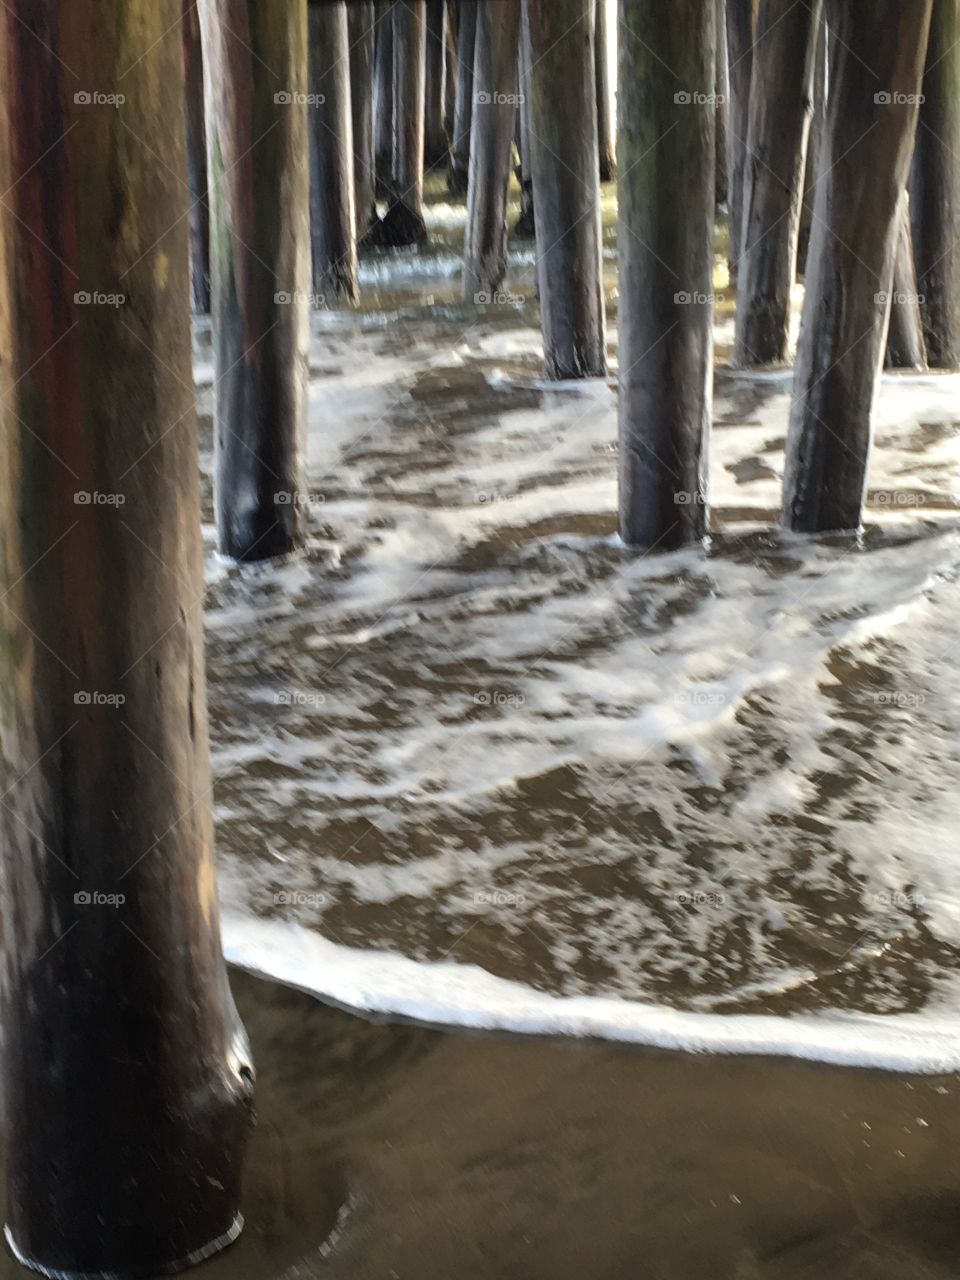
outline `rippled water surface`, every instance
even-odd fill
[[[434,248],[365,263],[365,306],[358,314],[317,313],[311,351],[308,550],[285,564],[241,569],[219,561],[208,526],[208,645],[219,851],[226,913],[295,923],[337,943],[471,965],[550,993],[610,995],[701,1011],[790,1013],[800,1010],[918,1011],[946,1000],[960,945],[960,859],[954,798],[958,763],[959,377],[888,376],[881,387],[865,534],[800,541],[775,529],[791,390],[787,374],[733,375],[726,367],[730,308],[719,308],[710,548],[642,557],[615,538],[616,382],[543,383],[531,247],[519,245],[502,302],[482,308],[457,302],[457,209],[433,208]],[[209,446],[209,336],[200,331],[197,346],[203,440]],[[616,362],[613,230],[607,232],[612,367]]]

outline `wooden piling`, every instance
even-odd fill
[[[728,71],[727,82],[730,99],[727,113],[728,153],[728,263],[731,283],[736,284],[743,234],[743,199],[749,125],[749,110],[753,52],[759,0],[725,0]]]
[[[393,0],[377,0],[375,44],[374,129],[375,145],[376,193],[379,198],[389,198],[393,188],[393,133],[394,129],[393,34]]]
[[[451,194],[462,194],[467,191],[469,178],[469,155],[474,93],[474,63],[478,5],[476,0],[459,0],[457,7],[457,34],[458,72],[453,133],[451,141],[451,156],[448,174],[448,186]]]
[[[426,0],[401,0],[393,8],[393,73],[394,95],[392,177],[393,183],[390,202],[378,233],[381,244],[400,246],[426,243],[427,233],[423,212],[425,114]]]
[[[191,274],[193,309],[196,314],[205,315],[210,312],[210,239],[207,166],[202,56],[199,15],[194,0],[183,0],[183,65],[186,94],[186,137],[188,177],[191,195],[189,218]]]
[[[513,232],[518,238],[530,240],[535,239],[535,221],[532,172],[530,150],[530,117],[531,107],[529,34],[522,19],[519,40],[518,79],[519,94],[518,137],[519,166],[517,174],[521,189],[521,212]]]
[[[664,22],[659,0],[620,0],[619,114],[620,374],[619,429],[620,531],[625,543],[647,550],[665,550],[702,539],[707,530],[707,456],[711,410],[713,350],[713,235],[715,204],[714,82],[716,0],[675,0],[670,22]]]
[[[612,181],[616,176],[616,143],[613,126],[613,92],[610,80],[608,56],[608,5],[611,0],[595,0],[595,33],[594,44],[596,75],[599,169],[601,183]]]
[[[310,204],[314,306],[323,307],[337,300],[355,304],[358,300],[356,216],[354,177],[354,152],[350,74],[350,43],[347,7],[343,0],[311,0],[309,7],[309,87],[307,115],[310,153]]]
[[[606,355],[594,51],[595,0],[524,0],[524,16],[530,43],[530,145],[536,213],[538,273],[546,374],[553,379],[605,376]]]
[[[826,9],[831,38],[830,87],[823,178],[818,185],[786,454],[783,519],[789,529],[808,532],[855,529],[860,525],[870,447],[872,406],[886,338],[887,298],[899,228],[899,211],[913,147],[932,0],[905,6],[898,0],[873,0],[870,5],[851,7],[843,0],[827,0]]]
[[[903,195],[890,296],[890,319],[887,340],[885,362],[887,368],[922,370],[927,364],[919,291],[914,258],[912,234],[907,193]]]
[[[378,222],[376,203],[376,175],[374,119],[376,12],[375,0],[354,0],[347,4],[350,48],[350,75],[354,163],[354,178],[357,240],[362,240]]]
[[[0,747],[7,779],[0,807],[4,875],[3,1084],[8,1240],[20,1261],[49,1275],[152,1275],[185,1267],[225,1247],[238,1233],[241,1166],[252,1117],[252,1068],[222,960],[214,863],[202,625],[203,561],[190,319],[187,173],[179,0],[9,0],[0,16],[0,182],[6,194],[0,214],[0,452],[0,630],[4,660]]]
[[[519,40],[521,0],[501,0],[497,7],[481,5],[478,15],[475,63],[475,95],[470,152],[470,169],[464,251],[463,294],[464,300],[493,301],[507,271],[507,202],[514,134],[517,114]]]
[[[449,145],[444,126],[444,84],[446,51],[445,38],[445,0],[426,0],[425,100],[425,164],[427,168],[440,167],[446,168],[449,158]]]

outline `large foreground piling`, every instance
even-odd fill
[[[536,240],[546,376],[557,380],[605,375],[606,359],[594,47],[595,0],[524,0],[524,19],[530,44],[530,145],[536,212]]]
[[[620,532],[625,543],[647,549],[668,549],[703,538],[707,528],[706,479],[712,381],[712,241],[715,201],[714,78],[715,0],[675,0],[671,23],[664,22],[658,0],[620,0],[619,116],[620,294]]]
[[[897,0],[873,0],[870,5],[849,6],[845,0],[826,0],[831,39],[830,93],[824,155],[824,177],[818,184],[786,457],[783,518],[788,528],[808,532],[856,529],[860,524],[870,445],[872,407],[886,336],[887,297],[898,236],[900,203],[912,152],[932,0],[904,6]]]
[[[189,218],[190,236],[190,253],[193,309],[197,314],[206,315],[210,309],[210,230],[201,38],[199,16],[194,0],[183,0],[183,56],[186,97],[186,136],[188,177],[191,195]]]
[[[451,157],[448,175],[448,185],[452,194],[462,194],[467,191],[469,178],[469,160],[474,94],[474,65],[478,7],[477,0],[459,0],[456,13],[458,77],[456,91],[453,134],[451,140]]]
[[[357,237],[361,239],[377,224],[374,112],[374,69],[376,26],[376,10],[374,0],[354,0],[347,4],[350,48],[350,77],[354,163],[354,179]]]
[[[6,195],[0,219],[0,593],[4,664],[0,743],[5,778],[0,813],[4,865],[3,1070],[8,1239],[19,1259],[49,1275],[156,1275],[211,1255],[238,1235],[241,1164],[251,1120],[252,1070],[221,957],[213,853],[201,606],[203,590],[198,459],[191,356],[185,136],[179,0],[9,0],[0,16],[0,68],[6,99],[0,114],[0,181]]]
[[[309,7],[309,90],[310,202],[313,288],[320,304],[337,299],[353,303],[358,300],[356,217],[351,87],[350,82],[350,45],[347,9],[344,0],[311,0]]]
[[[426,0],[399,0],[393,10],[393,83],[394,89],[392,183],[389,206],[379,229],[381,242],[392,245],[411,245],[424,243],[428,237],[423,213],[425,116]]]
[[[960,368],[960,0],[934,0],[934,4],[911,182],[911,207],[919,287],[923,297],[922,311],[930,366],[938,368]]]
[[[791,295],[796,275],[797,246],[804,187],[806,149],[812,110],[812,96],[821,7],[820,0],[798,4],[791,0],[761,0],[753,59],[742,212],[743,224],[741,254],[739,261],[734,363],[740,366],[785,362],[788,355]]]
[[[470,169],[464,254],[463,295],[466,300],[490,301],[502,283],[507,270],[507,200],[517,108],[518,60],[521,0],[501,0],[497,6],[481,5],[478,16],[475,65],[475,96],[470,153]]]
[[[310,241],[307,112],[307,0],[265,5],[255,0],[200,0],[207,82],[206,103],[212,213],[212,257],[215,384],[216,514],[220,551],[239,560],[259,560],[290,551],[299,540],[301,444],[306,402]]]

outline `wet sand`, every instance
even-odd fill
[[[257,1059],[259,1121],[246,1178],[244,1235],[228,1252],[192,1272],[201,1280],[466,1280],[809,1280],[924,1280],[957,1276],[960,1260],[960,1077],[909,1077],[766,1058],[679,1055],[606,1043],[469,1033],[367,1021],[299,992],[235,972],[234,986]],[[6,1256],[0,1274],[4,1280],[26,1275]]]

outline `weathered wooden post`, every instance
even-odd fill
[[[601,182],[611,182],[616,176],[616,144],[613,129],[613,96],[610,78],[608,56],[608,0],[595,0],[595,32],[594,45],[595,57],[598,131],[599,171]]]
[[[619,110],[620,380],[619,425],[620,527],[624,542],[645,549],[669,549],[703,538],[707,528],[707,458],[712,396],[712,246],[715,204],[714,78],[716,0],[675,0],[668,23],[657,0],[620,0]]]
[[[595,0],[523,0],[531,56],[530,90],[531,96],[530,145],[535,199],[539,288],[546,374],[555,380],[605,375],[606,358],[594,49]]]
[[[474,81],[475,99],[470,150],[470,169],[464,251],[463,296],[465,300],[490,301],[503,281],[507,267],[507,200],[511,166],[511,156],[517,112],[519,39],[521,0],[502,0],[497,6],[481,5],[478,14]]]
[[[728,126],[729,97],[728,78],[728,60],[726,30],[726,0],[716,0],[717,8],[715,23],[716,41],[715,64],[715,99],[716,103],[715,124],[715,200],[718,207],[728,202],[729,194],[728,153],[729,149]]]
[[[518,77],[519,96],[518,127],[518,142],[519,162],[518,177],[521,188],[521,212],[514,229],[515,236],[522,239],[535,239],[535,222],[533,184],[530,153],[530,115],[531,109],[529,33],[522,19],[519,40]]]
[[[307,97],[310,158],[310,199],[313,288],[320,306],[335,299],[354,304],[358,299],[356,217],[351,87],[350,82],[350,39],[345,0],[309,0],[309,93]]]
[[[457,88],[459,73],[457,43],[457,30],[458,24],[456,0],[446,0],[444,7],[444,90],[443,94],[444,110],[443,125],[448,147],[454,133]]]
[[[347,5],[350,47],[350,74],[354,162],[354,177],[357,239],[362,239],[378,222],[376,203],[376,170],[374,136],[374,71],[376,12],[374,0],[355,0]]]
[[[887,339],[885,363],[888,368],[913,369],[917,370],[926,368],[926,352],[920,304],[920,296],[915,267],[908,197],[905,191],[902,200],[890,298],[890,320]]]
[[[960,0],[934,0],[933,14],[911,182],[911,206],[915,254],[929,362],[935,368],[960,368]]]
[[[209,211],[202,55],[199,16],[194,0],[183,0],[183,58],[186,93],[186,136],[188,177],[191,195],[189,218],[190,236],[190,251],[193,309],[199,315],[208,314],[210,309],[210,218]]]
[[[20,1261],[48,1275],[155,1275],[194,1263],[228,1245],[240,1232],[240,1173],[252,1115],[252,1068],[222,963],[214,866],[201,609],[203,585],[197,449],[189,317],[188,202],[179,0],[9,0],[0,16],[0,172],[5,201],[0,213],[0,420],[0,616],[4,661],[0,746],[4,775],[0,819],[4,863],[3,1074],[8,1240]]]
[[[753,49],[759,0],[726,0],[726,23],[729,103],[727,117],[729,155],[728,160],[728,187],[729,231],[728,260],[731,283],[737,280],[743,232],[743,198],[749,124],[749,108]]]
[[[424,243],[428,237],[423,211],[425,115],[426,0],[400,0],[393,8],[393,73],[394,95],[392,172],[393,186],[389,206],[379,229],[380,242],[391,245],[411,245]]]
[[[459,0],[457,8],[457,31],[458,75],[450,165],[448,173],[448,187],[452,194],[462,194],[467,191],[469,176],[469,154],[474,94],[474,63],[478,5],[476,0]]]
[[[845,0],[826,0],[831,39],[830,87],[823,178],[818,185],[786,455],[783,520],[790,529],[811,532],[856,529],[860,524],[870,445],[872,406],[884,348],[887,307],[883,293],[891,282],[899,225],[900,204],[912,153],[932,0],[919,0],[907,7],[896,0],[873,0],[870,5],[849,6]]]
[[[444,0],[426,0],[425,100],[425,164],[427,168],[447,165],[449,158],[449,146],[444,127],[444,81],[446,52]]]
[[[753,62],[743,200],[743,241],[739,263],[734,362],[738,367],[785,362],[788,356],[791,295],[796,276],[797,246],[804,185],[807,140],[812,112],[812,97],[821,0],[796,5],[793,0],[761,0]]]
[[[381,198],[389,196],[392,190],[394,93],[393,70],[393,0],[377,0],[377,21],[375,35],[374,135],[375,145],[376,192]]]
[[[803,197],[801,208],[797,253],[797,278],[805,275],[816,193],[816,186],[820,176],[827,103],[828,44],[826,20],[821,7],[821,16],[817,38],[812,89],[812,113],[807,143]]]
[[[306,403],[310,242],[307,113],[307,0],[284,0],[284,4],[263,4],[255,0],[200,0],[206,75],[207,128],[212,216],[212,262],[215,387],[216,514],[220,551],[239,560],[260,560],[291,551],[300,538],[301,443]]]

